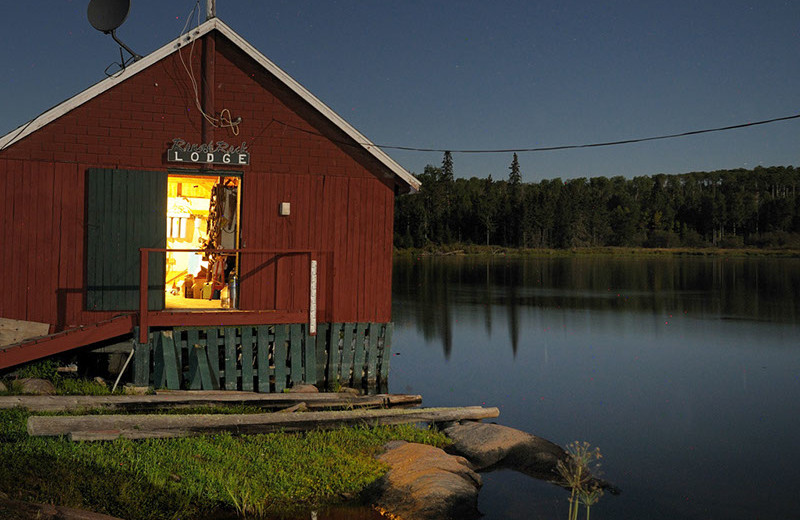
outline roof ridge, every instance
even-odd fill
[[[0,153],[5,149],[55,120],[165,58],[192,42],[201,38],[213,30],[217,30],[235,45],[253,59],[262,67],[298,95],[378,161],[413,190],[419,189],[421,183],[411,174],[324,103],[232,29],[219,18],[214,17],[208,20],[131,64],[118,73],[103,79],[75,95],[43,112],[28,122],[0,137]]]

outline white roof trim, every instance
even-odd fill
[[[212,18],[201,25],[130,65],[119,73],[99,82],[73,97],[48,110],[29,122],[8,133],[0,138],[0,151],[20,140],[67,113],[161,60],[195,40],[216,29],[318,111],[336,126],[365,149],[371,155],[414,190],[418,190],[421,184],[417,179],[337,114],[218,18]]]

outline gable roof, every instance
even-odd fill
[[[0,151],[20,140],[67,113],[179,50],[204,36],[213,30],[217,30],[257,63],[310,105],[324,117],[353,140],[370,155],[376,159],[391,172],[400,182],[413,190],[418,190],[421,184],[417,179],[299,83],[276,65],[221,20],[217,18],[211,18],[202,24],[139,60],[129,65],[119,73],[105,79],[50,109],[0,138]]]

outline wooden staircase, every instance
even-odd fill
[[[132,333],[135,325],[135,313],[127,313],[94,324],[66,330],[57,333],[30,339],[0,348],[0,371],[5,369],[102,341]]]

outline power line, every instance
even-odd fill
[[[432,152],[443,152],[478,154],[489,153],[506,153],[539,152],[586,148],[603,147],[622,145],[650,141],[670,139],[708,133],[725,131],[767,124],[800,118],[800,114],[747,123],[714,128],[690,131],[679,133],[640,138],[584,144],[543,147],[496,149],[443,149],[374,144],[383,149],[391,149],[407,151]]]

